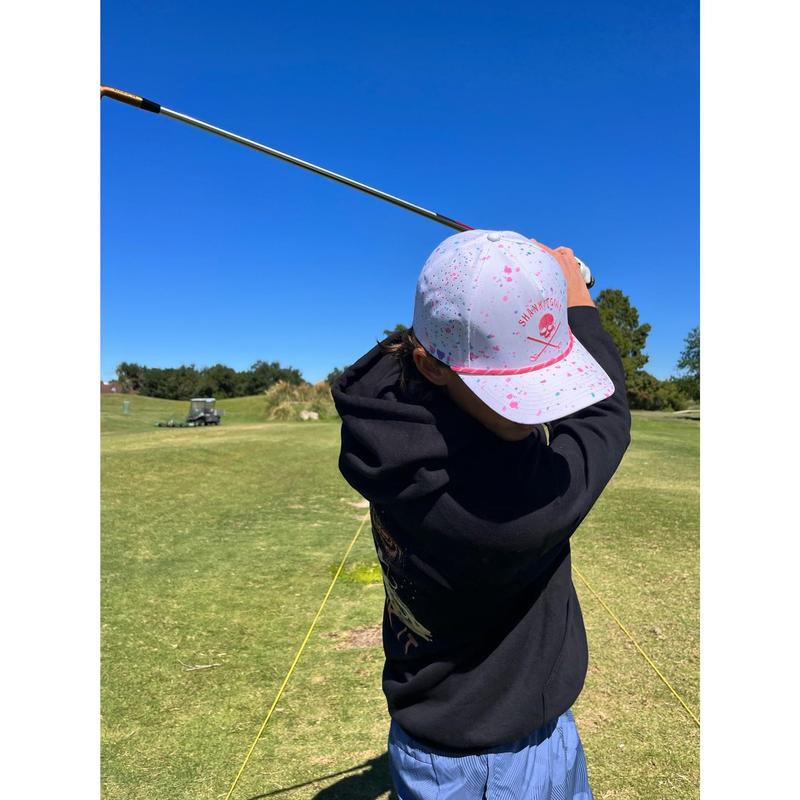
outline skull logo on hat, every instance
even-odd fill
[[[539,322],[539,333],[543,338],[548,339],[553,335],[555,328],[555,321],[554,316],[550,313],[546,313],[541,318]]]

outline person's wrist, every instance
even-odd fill
[[[562,263],[563,268],[567,282],[567,307],[584,306],[594,306],[589,290],[577,265],[577,264]]]
[[[589,293],[588,287],[583,283],[582,287],[578,287],[572,291],[568,290],[567,304],[568,308],[573,307],[584,306],[595,307],[595,304]]]
[[[561,247],[553,249],[531,238],[532,242],[553,256],[558,262],[565,277],[567,292],[567,307],[587,306],[595,307],[587,286],[571,248]]]

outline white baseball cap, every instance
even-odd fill
[[[482,401],[506,419],[522,423],[545,422],[561,418],[606,398],[615,392],[612,380],[573,335],[568,325],[566,282],[558,260],[539,244],[511,231],[471,230],[453,235],[439,245],[424,264],[417,283],[413,324],[414,333],[425,350],[449,366]]]

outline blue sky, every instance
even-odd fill
[[[651,327],[648,370],[662,379],[673,373],[686,333],[699,322],[699,22],[696,2],[508,3],[451,3],[103,2],[101,80],[357,179],[477,227],[516,230],[553,246],[568,245],[590,265],[601,288],[622,288]],[[108,380],[121,360],[159,366],[227,364],[241,370],[260,359],[294,366],[313,382],[364,354],[388,326],[411,323],[416,276],[428,255],[451,230],[366,195],[163,117],[104,100],[102,111],[101,375]]]

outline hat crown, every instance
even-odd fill
[[[424,264],[417,283],[413,325],[416,336],[425,349],[458,372],[485,374],[533,370],[563,357],[568,351],[571,340],[567,319],[566,284],[561,268],[555,258],[540,246],[516,232],[473,230],[453,235],[439,245]]]

